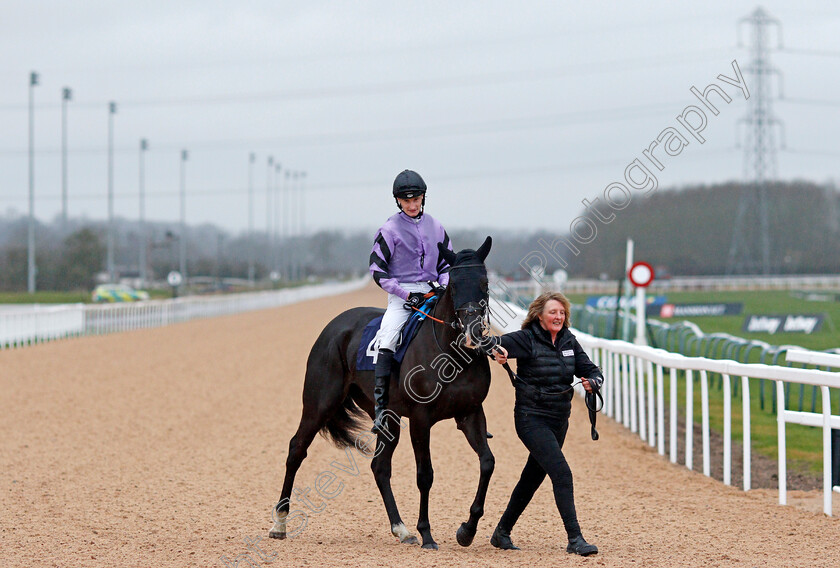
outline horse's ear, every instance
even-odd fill
[[[484,242],[479,248],[476,252],[481,261],[484,262],[491,248],[492,244],[492,238],[488,235]]]
[[[447,248],[441,243],[437,244],[441,256],[450,266],[454,265],[456,258],[456,254]]]

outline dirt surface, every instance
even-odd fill
[[[778,461],[752,450],[751,455],[751,489],[778,489]],[[823,479],[821,474],[815,474],[797,467],[793,460],[788,460],[786,483],[788,491],[820,492],[815,493],[820,503],[817,510],[822,511],[822,490]],[[724,443],[723,435],[710,429],[709,443],[710,449],[710,476],[719,481],[724,481],[723,449]],[[731,452],[731,485],[743,488],[743,443],[733,437]],[[703,473],[703,453],[702,426],[695,421],[693,429],[693,470]],[[678,463],[685,464],[685,414],[678,414],[677,455]],[[665,451],[670,453],[670,438],[669,427],[670,413],[666,408],[665,415]]]
[[[600,547],[600,554],[586,559],[566,555],[563,528],[546,481],[511,535],[522,551],[498,551],[488,541],[527,456],[513,429],[513,394],[504,372],[494,368],[494,382],[485,406],[497,465],[479,532],[471,548],[462,548],[455,542],[455,530],[466,517],[478,480],[478,461],[452,420],[435,426],[431,435],[435,475],[430,508],[433,533],[442,548],[436,552],[398,543],[391,533],[367,460],[352,449],[346,454],[317,437],[297,477],[297,487],[308,494],[317,513],[309,512],[307,524],[294,538],[281,541],[267,539],[271,509],[279,496],[288,442],[299,421],[304,367],[309,348],[325,323],[346,307],[384,304],[384,294],[371,287],[359,292],[270,310],[116,335],[73,339],[0,353],[0,466],[0,566],[122,567],[263,566],[543,566],[840,566],[840,520],[794,507],[777,506],[775,490],[744,492],[670,463],[618,425],[601,418],[601,441],[591,442],[584,408],[576,404],[565,450],[574,473],[578,514],[586,537]],[[418,505],[413,454],[405,438],[395,454],[393,486],[406,525],[413,529]],[[317,495],[314,488],[320,472],[336,474],[331,491],[342,490],[329,501]],[[810,507],[819,492],[792,495]]]

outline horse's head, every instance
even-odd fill
[[[493,240],[488,236],[478,250],[466,249],[455,253],[438,244],[441,256],[450,266],[450,273],[449,287],[451,291],[458,324],[465,337],[465,346],[473,349],[487,330],[485,322],[489,296],[487,271],[484,262],[490,250]]]

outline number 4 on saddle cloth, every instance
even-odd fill
[[[438,295],[429,298],[420,306],[419,311],[415,311],[407,320],[401,332],[400,339],[394,354],[394,360],[397,364],[401,363],[407,350],[408,346],[423,322],[431,311],[438,300]],[[365,328],[362,334],[357,354],[356,371],[362,371],[367,370],[371,371],[375,370],[375,359],[377,352],[375,345],[376,336],[381,323],[382,315],[372,320]]]

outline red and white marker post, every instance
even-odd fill
[[[628,271],[628,277],[630,281],[636,288],[636,335],[634,343],[638,345],[647,345],[646,334],[646,300],[645,288],[653,281],[655,276],[654,271],[651,265],[645,262],[635,262]]]

